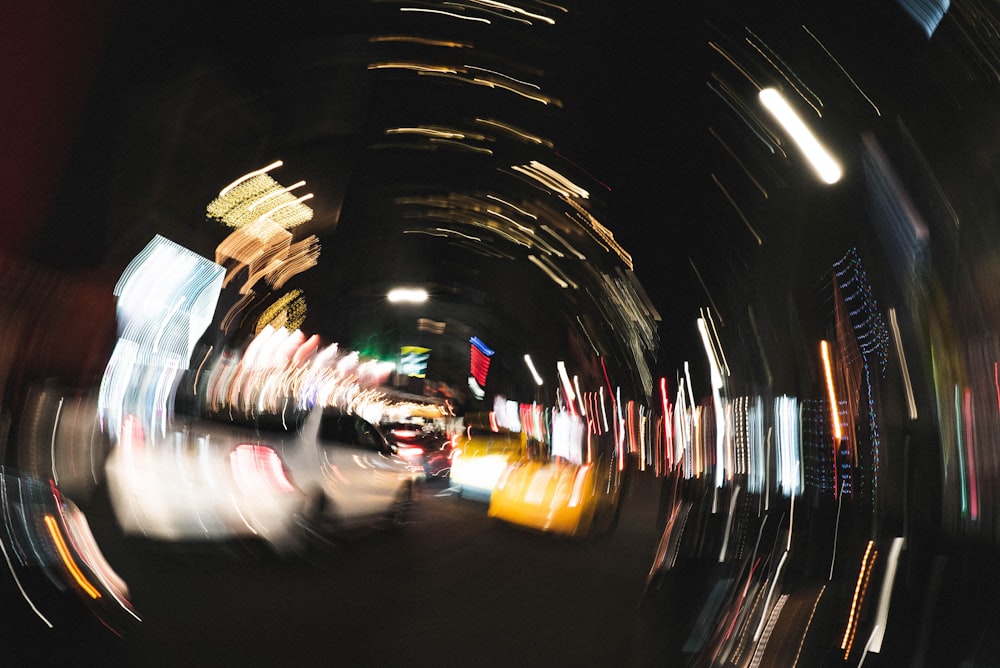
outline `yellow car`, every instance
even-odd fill
[[[515,524],[561,535],[584,538],[595,529],[603,529],[611,511],[616,507],[618,486],[617,482],[610,488],[604,484],[606,476],[601,473],[608,467],[592,464],[573,464],[559,458],[545,462],[523,459],[509,465],[501,474],[491,497],[488,515]]]
[[[498,480],[508,465],[521,459],[526,452],[525,439],[522,434],[514,433],[504,430],[495,431],[478,427],[467,427],[466,431],[458,440],[453,451],[450,475],[450,485],[460,496],[488,502]]]

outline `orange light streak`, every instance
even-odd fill
[[[97,599],[101,597],[100,593],[85,577],[71,556],[54,517],[47,514],[43,518],[59,554],[70,573],[79,586],[93,599]]]
[[[839,442],[842,438],[842,427],[840,421],[839,408],[839,404],[837,400],[833,376],[832,367],[828,342],[823,339],[820,343],[820,349],[824,367],[824,371],[829,397],[834,438]]]
[[[873,551],[874,541],[869,540],[861,564],[849,615],[848,624],[840,647],[845,651],[844,660],[849,656],[857,628],[857,613],[860,608],[866,592],[872,568],[878,553],[877,549]]]

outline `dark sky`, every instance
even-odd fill
[[[816,210],[835,221],[834,209],[854,215],[854,204],[801,181],[789,159],[780,164],[766,157],[707,84],[715,73],[732,80],[734,69],[707,46],[711,39],[739,54],[747,25],[834,102],[823,123],[849,147],[859,130],[875,124],[870,109],[801,31],[805,19],[820,32],[854,75],[879,96],[886,118],[894,111],[885,86],[906,89],[908,50],[895,33],[883,33],[895,5],[832,7],[817,3],[747,3],[703,3],[674,7],[592,1],[567,4],[574,12],[559,23],[556,42],[547,42],[542,30],[535,42],[488,44],[506,49],[512,58],[545,57],[546,82],[564,103],[561,113],[544,117],[560,155],[604,185],[594,189],[603,220],[633,257],[636,273],[663,317],[664,372],[700,353],[693,320],[710,300],[688,261],[693,260],[723,309],[731,299],[719,286],[784,257],[758,253],[740,215],[761,232],[776,253],[797,253],[820,237],[783,238],[786,223],[814,217]],[[237,165],[263,160],[254,146],[213,144],[211,133],[205,136],[206,155],[196,155],[185,181],[157,182],[170,157],[160,150],[171,137],[199,131],[189,121],[232,112],[232,124],[254,122],[250,115],[224,110],[219,97],[184,98],[183,73],[192,61],[202,60],[199,78],[238,68],[244,53],[272,54],[280,62],[295,63],[296,53],[324,35],[364,31],[368,14],[385,8],[361,1],[332,15],[316,6],[278,12],[269,4],[108,4],[82,16],[43,5],[25,15],[15,41],[9,43],[8,73],[37,93],[12,110],[5,175],[13,185],[9,211],[29,229],[39,229],[47,210],[72,226],[38,244],[41,261],[58,257],[79,267],[94,266],[106,248],[133,243],[129,236],[100,229],[110,211],[127,223],[129,211],[116,210],[123,199],[100,189],[109,182],[123,189],[157,184],[140,205],[158,205],[177,217],[197,216],[207,194],[238,171]],[[153,158],[124,165],[104,162],[102,152],[111,157],[136,117],[161,103],[165,114],[150,136],[163,144],[132,148]],[[774,193],[767,203],[758,202],[709,130],[726,134],[735,155],[746,162]],[[61,171],[68,164],[76,180],[69,195],[46,196],[45,184],[55,192]],[[299,72],[290,64],[286,76],[298,86],[321,88],[323,81],[308,78],[309,60]],[[174,86],[142,100],[144,107],[128,108],[134,96],[165,81]],[[740,213],[723,197],[712,176],[727,184]],[[46,48],[60,34],[73,36],[59,51]],[[101,130],[81,133],[73,149],[73,131],[82,127]],[[266,89],[254,103],[270,104]],[[410,100],[388,100],[404,109]],[[829,259],[819,252],[818,266]]]

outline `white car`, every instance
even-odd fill
[[[410,501],[416,471],[396,453],[376,427],[356,415],[329,408],[317,408],[297,417],[258,418],[255,425],[197,419],[177,421],[151,439],[133,418],[125,419],[118,442],[110,453],[105,466],[109,494],[118,523],[126,534],[171,541],[221,540],[244,537],[264,539],[282,554],[299,548],[308,534],[358,525],[378,520],[398,524]]]

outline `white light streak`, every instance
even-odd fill
[[[227,193],[240,184],[256,176],[264,174],[274,169],[283,165],[283,161],[278,160],[265,167],[247,174],[234,181],[219,192],[219,197],[223,197]]]
[[[402,12],[418,12],[438,14],[460,19],[471,21],[476,21],[488,24],[492,23],[487,19],[479,17],[464,16],[462,15],[435,9],[410,7],[403,7],[399,9]]]
[[[841,168],[829,153],[820,143],[794,110],[775,88],[765,88],[759,92],[760,101],[791,137],[798,146],[818,176],[824,183],[833,184],[839,181],[842,177],[843,173]]]
[[[532,375],[535,382],[538,386],[542,386],[544,382],[533,363],[533,361],[530,354],[525,354],[524,357],[525,362],[529,369]]]
[[[414,304],[427,302],[429,296],[426,290],[419,288],[397,288],[390,290],[387,294],[387,299],[392,303],[409,303]]]

